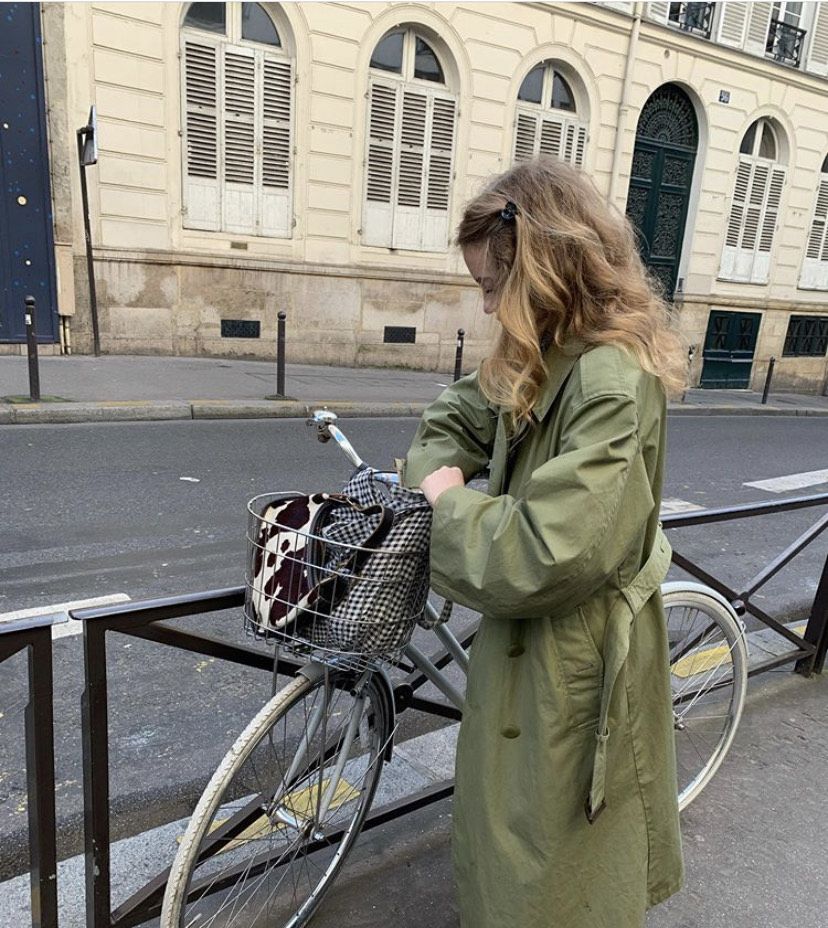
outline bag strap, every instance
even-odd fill
[[[606,625],[604,645],[604,679],[602,691],[590,790],[585,805],[587,819],[592,824],[605,806],[605,791],[607,743],[609,738],[608,718],[610,704],[615,684],[629,652],[631,632],[635,618],[658,588],[666,575],[671,562],[672,549],[659,523],[653,546],[644,566],[630,583],[620,591],[621,595],[609,614]]]

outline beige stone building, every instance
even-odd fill
[[[468,362],[483,356],[493,332],[451,240],[464,202],[486,177],[537,151],[550,151],[583,167],[640,231],[642,255],[673,301],[676,322],[694,348],[693,381],[708,386],[761,386],[770,356],[777,357],[775,385],[819,393],[828,390],[828,3],[482,3],[42,3],[41,16],[54,233],[58,335],[76,351],[90,351],[90,324],[75,138],[93,103],[97,109],[99,158],[87,171],[103,351],[273,357],[278,311],[287,312],[288,360],[450,369],[458,327],[465,329]]]

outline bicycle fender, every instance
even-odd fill
[[[744,621],[739,617],[730,601],[720,593],[712,588],[701,583],[688,581],[671,581],[661,585],[660,589],[662,596],[675,591],[690,591],[701,594],[715,600],[725,608],[740,628],[744,631],[745,629]]]

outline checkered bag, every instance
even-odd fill
[[[247,505],[252,519],[248,537],[251,547],[245,604],[246,621],[256,633],[275,636],[288,646],[302,644],[328,651],[377,655],[397,651],[408,642],[415,624],[430,628],[434,623],[425,612],[428,590],[431,507],[420,494],[375,478],[373,471],[364,466],[354,473],[341,494],[287,495],[254,499]],[[446,621],[452,606],[447,603],[437,621]]]

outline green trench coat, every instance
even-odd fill
[[[437,592],[484,614],[471,653],[465,708],[457,748],[453,835],[454,864],[462,928],[642,928],[646,909],[675,893],[683,883],[667,639],[659,585],[667,569],[670,551],[658,521],[664,462],[666,402],[661,384],[620,348],[605,345],[580,353],[583,347],[573,341],[565,352],[553,346],[546,355],[549,377],[534,411],[537,423],[516,447],[509,475],[504,417],[480,395],[475,373],[450,386],[425,412],[404,464],[404,483],[413,487],[440,465],[458,465],[468,479],[491,463],[489,493],[459,486],[443,492],[434,509],[431,557],[432,585]]]

